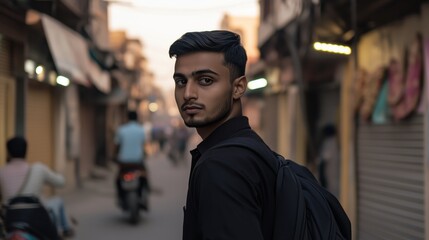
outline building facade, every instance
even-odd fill
[[[81,173],[89,172],[87,165],[93,165],[94,158],[80,146],[81,126],[90,121],[80,118],[84,102],[85,95],[91,94],[95,91],[103,95],[110,92],[110,75],[106,66],[100,63],[93,52],[98,53],[104,45],[94,41],[93,37],[101,31],[91,33],[91,24],[89,16],[94,15],[88,1],[59,1],[52,7],[53,2],[30,1],[4,1],[0,2],[1,16],[1,46],[0,89],[1,93],[0,108],[2,119],[0,119],[0,162],[4,165],[6,158],[6,153],[4,148],[6,139],[15,135],[21,135],[27,138],[29,145],[27,158],[31,162],[41,162],[66,175],[68,186],[72,187],[83,177]],[[105,16],[98,21],[99,30],[103,22],[107,30],[107,4],[104,3]],[[86,133],[90,135],[95,135],[94,123]],[[82,139],[92,139],[87,135]],[[95,141],[90,144],[95,145]]]
[[[320,159],[326,146],[320,131],[328,123],[332,123],[336,130],[335,149],[336,157],[334,173],[330,172],[331,182],[339,181],[336,190],[328,188],[336,193],[352,221],[354,239],[429,239],[428,228],[427,196],[428,178],[426,136],[428,132],[427,127],[426,81],[427,71],[427,29],[428,3],[424,1],[413,1],[406,4],[395,1],[261,1],[261,22],[259,32],[259,46],[264,64],[263,72],[267,77],[271,86],[265,92],[267,99],[272,99],[272,105],[277,109],[265,114],[280,131],[268,130],[275,139],[271,142],[274,147],[288,150],[293,159],[305,163],[321,179]],[[334,43],[351,47],[353,53],[347,57],[314,51],[315,42]],[[288,129],[295,128],[292,135]]]

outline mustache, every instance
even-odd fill
[[[192,108],[196,108],[201,109],[205,106],[202,104],[201,104],[193,102],[194,103],[189,102],[185,102],[185,103],[181,105],[181,110],[184,111],[187,109]]]

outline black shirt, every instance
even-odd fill
[[[224,140],[234,137],[246,137],[260,140],[264,144],[260,138],[251,128],[246,117],[238,117],[230,120],[220,126],[208,137],[198,145],[196,149],[192,150],[192,163],[186,205],[184,212],[183,240],[270,240],[272,236],[274,218],[275,186],[276,174],[274,170],[276,163],[262,159],[251,150],[236,146],[230,146],[211,148]]]

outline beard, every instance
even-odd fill
[[[197,119],[193,117],[194,116],[187,118],[189,119],[183,118],[184,122],[187,127],[192,127],[196,128],[207,127],[212,125],[216,125],[226,119],[230,114],[232,110],[232,99],[228,98],[218,109],[215,113],[214,115],[205,117],[206,118],[201,119]]]

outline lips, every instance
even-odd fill
[[[187,114],[192,115],[197,113],[204,108],[200,105],[196,104],[187,104],[182,106],[181,110]]]

